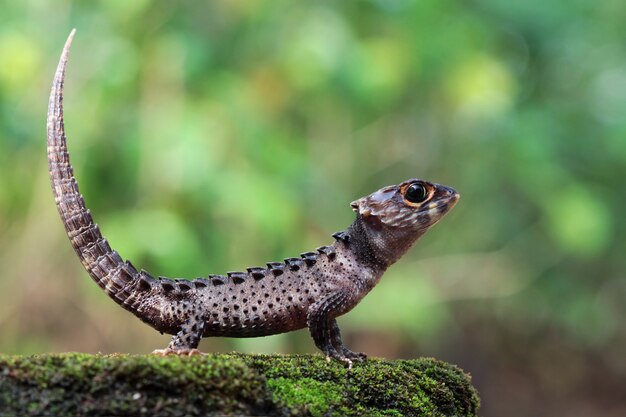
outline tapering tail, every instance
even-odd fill
[[[128,261],[124,261],[116,251],[112,250],[108,243],[93,220],[81,194],[74,176],[67,148],[63,116],[63,86],[69,51],[75,31],[75,28],[70,34],[65,45],[56,71],[49,100],[47,123],[47,147],[50,179],[57,207],[71,243],[85,268],[97,284],[113,299],[125,308],[134,312],[136,300],[131,295],[131,287],[140,277],[145,278]]]

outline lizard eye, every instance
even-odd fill
[[[426,200],[428,194],[425,187],[418,183],[413,183],[406,189],[405,196],[406,200],[413,203],[420,203]]]

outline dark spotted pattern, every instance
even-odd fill
[[[335,318],[349,311],[375,286],[386,269],[411,247],[418,238],[456,203],[459,195],[449,188],[419,180],[409,180],[399,185],[386,187],[351,204],[357,213],[356,220],[347,230],[333,234],[334,243],[283,261],[267,263],[267,267],[250,267],[244,272],[233,272],[189,280],[160,277],[156,279],[143,269],[139,271],[109,246],[86,207],[75,180],[67,149],[63,118],[62,94],[65,70],[73,32],[66,43],[53,83],[48,110],[48,158],[51,182],[57,207],[71,243],[79,258],[94,281],[116,302],[159,331],[172,334],[173,338],[165,352],[191,353],[202,337],[215,336],[250,337],[274,334],[308,327],[315,343],[327,356],[347,362],[365,359],[365,354],[352,352],[343,346]],[[421,204],[406,201],[404,194],[409,186],[417,181],[428,192],[428,198]]]

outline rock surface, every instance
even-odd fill
[[[430,358],[390,361],[373,359],[357,364],[349,371],[339,363],[327,363],[322,356],[221,354],[187,357],[160,357],[149,355],[97,355],[70,353],[27,356],[0,355],[0,415],[131,415],[142,416],[248,415],[293,416],[475,416],[480,401],[468,375],[455,366]]]

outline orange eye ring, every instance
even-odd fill
[[[405,192],[404,196],[406,200],[412,203],[417,204],[424,202],[428,197],[428,192],[425,186],[419,183],[413,183],[408,186]]]

